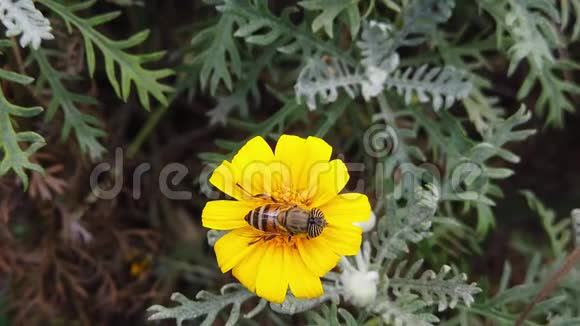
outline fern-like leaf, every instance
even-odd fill
[[[217,97],[217,105],[205,114],[210,117],[210,126],[219,123],[225,125],[228,117],[236,107],[242,117],[247,117],[249,113],[248,104],[250,95],[257,106],[261,99],[258,87],[258,81],[263,70],[271,61],[276,53],[276,42],[266,48],[264,52],[257,57],[256,61],[250,65],[245,65],[243,71],[243,77],[237,81],[232,94]]]
[[[343,308],[340,308],[335,304],[320,306],[320,313],[313,310],[307,312],[308,325],[319,326],[325,326],[329,325],[340,326],[356,326],[360,325],[360,324],[349,311]],[[344,321],[344,323],[340,321],[339,315]]]
[[[12,71],[5,70],[0,68],[0,79],[6,80],[17,83],[23,85],[29,84],[34,81],[34,78],[16,73]]]
[[[551,280],[555,269],[561,267],[562,259],[558,259],[552,262],[551,267],[541,266],[541,256],[537,253],[531,260],[525,272],[525,280],[520,284],[510,287],[511,273],[511,267],[508,261],[504,265],[504,269],[495,294],[473,305],[469,308],[458,307],[467,314],[480,315],[487,321],[500,325],[514,325],[520,314],[523,307],[531,302],[547,281]],[[578,325],[578,300],[580,293],[578,286],[579,274],[573,270],[561,285],[571,292],[558,290],[541,301],[536,303],[529,316],[550,316],[548,325]],[[524,324],[535,325],[541,325],[530,320]],[[470,324],[480,324],[477,320],[471,319]]]
[[[377,252],[375,259],[374,264],[380,267],[384,259],[394,259],[404,253],[409,252],[408,243],[417,243],[430,235],[430,230],[432,223],[432,219],[436,211],[439,198],[439,191],[434,185],[429,185],[427,189],[417,188],[415,195],[415,201],[408,209],[407,215],[398,221],[387,221],[395,219],[394,215],[388,219],[382,219],[379,223],[379,235],[373,239]],[[393,201],[391,205],[395,205]]]
[[[21,35],[19,43],[23,47],[30,46],[35,49],[39,49],[42,40],[50,40],[55,37],[51,32],[52,29],[49,21],[34,5],[33,0],[0,0],[0,20],[6,28],[6,36],[11,37]]]
[[[499,121],[483,135],[486,143],[494,145],[495,151],[490,152],[488,158],[492,155],[496,155],[507,161],[514,163],[519,162],[519,157],[512,153],[506,150],[500,149],[507,143],[515,141],[522,141],[535,134],[535,130],[531,129],[515,130],[515,129],[528,122],[531,118],[531,114],[523,104],[516,113],[506,119]]]
[[[361,51],[362,57],[361,64],[367,67],[377,67],[386,72],[389,73],[398,67],[400,59],[398,53],[394,51],[388,51],[388,49],[394,48],[394,29],[392,25],[375,21],[371,21],[364,24],[360,39],[357,44]]]
[[[240,26],[236,31],[234,35],[242,38],[248,43],[263,46],[269,45],[275,42],[282,42],[278,49],[279,51],[286,54],[292,54],[301,52],[305,55],[310,57],[313,52],[320,52],[345,61],[354,65],[354,61],[339,48],[329,42],[325,42],[321,40],[308,31],[305,24],[296,25],[291,21],[289,16],[293,11],[292,6],[283,11],[280,16],[274,15],[269,9],[266,2],[259,0],[226,0],[224,4],[216,7],[226,15],[231,15],[240,18],[239,22]]]
[[[360,73],[352,73],[349,65],[343,61],[333,58],[327,63],[319,58],[310,58],[298,77],[295,86],[295,92],[298,104],[304,98],[307,105],[310,109],[316,108],[317,98],[323,103],[332,103],[338,98],[339,90],[342,89],[353,99],[357,93],[358,89],[366,81],[366,77]],[[382,83],[379,83],[379,87],[382,91]]]
[[[202,90],[208,87],[211,95],[215,95],[219,85],[222,81],[228,90],[232,91],[233,81],[233,76],[242,76],[242,68],[240,55],[233,37],[233,28],[238,19],[235,15],[222,15],[217,24],[210,26],[199,33],[191,41],[193,47],[198,48],[203,48],[195,58],[194,63],[200,63],[202,66],[199,76]]]
[[[107,135],[102,129],[102,123],[92,115],[83,113],[78,107],[76,103],[84,104],[95,105],[96,101],[91,97],[71,92],[65,86],[62,82],[61,78],[65,79],[69,77],[54,69],[49,62],[45,52],[41,50],[32,51],[32,56],[38,64],[41,72],[41,78],[38,80],[46,79],[52,92],[52,97],[46,115],[46,120],[50,121],[59,107],[64,112],[64,125],[61,138],[64,142],[68,137],[72,129],[82,151],[90,156],[93,161],[99,159],[106,150],[100,143],[98,139]]]
[[[470,92],[472,85],[468,82],[464,73],[452,67],[447,67],[441,68],[437,67],[429,69],[426,64],[416,69],[410,68],[396,71],[394,75],[386,78],[385,83],[387,87],[395,89],[400,95],[404,97],[406,105],[410,103],[413,95],[417,96],[419,102],[424,103],[431,100],[433,104],[434,109],[438,110],[442,107],[448,108],[453,104],[455,100],[465,98]]]
[[[241,304],[255,296],[240,284],[232,283],[222,287],[220,295],[216,295],[206,291],[200,291],[196,296],[196,301],[191,300],[180,293],[174,293],[171,298],[173,301],[177,301],[180,305],[176,307],[169,308],[158,305],[152,306],[146,310],[151,314],[148,319],[150,320],[175,319],[178,326],[182,325],[183,321],[188,320],[193,320],[205,316],[203,321],[200,325],[205,326],[209,326],[213,324],[221,310],[230,305],[232,306],[226,325],[231,326],[236,324],[240,317],[241,313]]]
[[[131,84],[135,85],[140,102],[146,109],[150,109],[150,95],[164,106],[168,105],[167,93],[173,91],[171,87],[158,81],[175,73],[170,69],[161,69],[155,70],[144,68],[143,64],[158,60],[164,55],[163,51],[145,54],[131,54],[125,51],[144,42],[150,33],[146,30],[138,33],[125,40],[115,41],[110,39],[95,29],[95,27],[112,20],[119,16],[120,12],[112,12],[88,18],[79,17],[76,12],[90,7],[97,1],[91,0],[70,6],[64,5],[53,0],[39,0],[39,2],[60,16],[70,29],[72,25],[79,30],[84,39],[85,50],[88,67],[91,77],[96,70],[95,46],[100,50],[104,58],[107,77],[117,96],[126,101],[131,91]],[[120,77],[116,74],[117,68],[120,72]]]
[[[450,18],[455,5],[455,0],[416,0],[412,5],[404,7],[407,9],[403,12],[403,26],[394,35],[392,46],[384,50],[389,55],[400,47],[405,46],[415,46],[426,41],[428,35],[434,31],[437,25],[446,21]]]
[[[431,101],[435,110],[452,105],[456,99],[463,99],[468,95],[472,87],[465,74],[451,67],[429,69],[425,64],[416,70],[410,67],[404,70],[396,70],[400,60],[396,53],[385,53],[383,47],[388,46],[391,28],[386,25],[374,22],[367,23],[362,34],[362,40],[357,43],[363,55],[362,66],[354,66],[339,58],[333,57],[325,61],[316,56],[310,58],[302,70],[295,85],[295,91],[298,103],[304,97],[310,110],[316,108],[317,97],[323,103],[330,103],[336,101],[340,89],[344,90],[352,99],[360,92],[367,101],[381,93],[384,88],[394,88],[405,100],[408,105],[415,94],[421,103]]]
[[[323,283],[324,294],[317,298],[309,299],[297,299],[293,294],[289,293],[287,295],[284,302],[281,304],[269,303],[272,310],[278,313],[287,314],[292,315],[304,312],[312,309],[324,303],[329,301],[338,304],[340,301],[340,293],[339,289],[332,285]]]
[[[25,189],[28,187],[28,177],[25,170],[31,170],[43,173],[42,167],[35,163],[30,162],[30,156],[43,146],[45,145],[45,141],[42,136],[34,132],[29,131],[23,132],[17,132],[14,127],[12,121],[12,117],[31,117],[39,114],[44,110],[40,107],[30,107],[28,108],[15,105],[9,102],[4,95],[3,91],[0,88],[0,149],[3,154],[0,160],[0,177],[11,170],[15,172],[21,180]],[[29,147],[24,151],[20,146],[19,142],[30,143]]]
[[[513,38],[514,43],[507,52],[511,57],[510,66],[508,70],[508,74],[514,73],[513,72],[520,61],[524,58],[529,58],[530,63],[540,70],[546,64],[553,63],[554,59],[551,48],[561,43],[558,37],[557,31],[553,23],[559,21],[559,14],[555,5],[554,1],[548,0],[510,0],[505,18],[505,23],[509,31]]]
[[[359,0],[309,0],[305,1],[300,1],[298,4],[308,10],[317,11],[321,11],[321,13],[316,17],[312,23],[312,29],[315,33],[323,27],[328,36],[333,37],[333,31],[337,17],[343,13],[345,14],[349,22],[350,27],[351,37],[356,37],[360,28],[361,18],[358,6]]]
[[[567,254],[566,248],[570,242],[572,236],[570,228],[571,221],[567,218],[560,221],[556,221],[556,215],[554,211],[548,208],[530,191],[521,191],[522,195],[525,197],[530,208],[537,213],[540,218],[545,231],[548,235],[553,253],[555,257],[561,257]]]
[[[397,296],[412,294],[419,294],[424,301],[428,304],[437,303],[438,311],[443,311],[449,308],[453,309],[461,300],[466,306],[470,306],[475,300],[473,296],[481,291],[474,282],[470,284],[466,283],[467,277],[464,273],[456,274],[449,278],[447,277],[451,271],[451,267],[444,265],[438,273],[431,270],[427,270],[421,273],[419,278],[415,278],[416,274],[420,271],[423,264],[423,259],[417,261],[405,271],[407,262],[403,261],[397,265],[393,275],[389,277],[389,286],[393,289],[393,293]]]
[[[536,104],[536,108],[540,114],[546,114],[546,123],[559,127],[563,126],[565,112],[575,112],[576,105],[570,96],[580,96],[580,87],[574,82],[561,77],[563,72],[571,72],[580,70],[580,64],[569,60],[559,60],[553,63],[547,63],[540,69],[532,66],[528,75],[518,91],[517,95],[519,99],[524,99],[530,96],[535,85],[541,86],[540,90],[540,94]]]
[[[577,40],[580,35],[580,0],[559,0],[560,6],[561,28],[563,30],[567,29],[571,30],[569,34],[572,41]]]
[[[498,37],[498,42],[503,42],[505,32],[511,37],[511,43],[508,53],[510,57],[510,65],[508,69],[508,75],[512,74],[522,59],[527,59],[532,66],[541,71],[544,65],[554,63],[554,57],[552,53],[552,48],[562,44],[553,22],[559,22],[559,13],[555,5],[555,1],[547,0],[511,0],[507,1],[485,0],[479,0],[479,5],[494,18],[497,24],[496,33]]]
[[[415,295],[410,294],[400,296],[394,301],[392,301],[388,298],[382,298],[378,300],[376,305],[372,309],[373,312],[379,314],[385,323],[390,325],[411,326],[429,326],[439,322],[439,319],[431,313],[423,312],[428,305],[427,303],[420,299]]]

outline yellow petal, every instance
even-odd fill
[[[332,147],[322,139],[315,137],[309,137],[305,139],[296,136],[288,135],[282,135],[277,142],[275,150],[275,158],[283,163],[291,172],[291,184],[284,185],[291,190],[298,192],[307,189],[308,185],[308,179],[309,175],[308,170],[317,163],[324,162],[328,162],[332,153]]]
[[[349,179],[349,174],[346,165],[340,160],[334,160],[328,163],[326,162],[321,162],[317,163],[310,168],[308,172],[308,189],[304,196],[310,199],[310,207],[320,207],[335,197],[345,186]]]
[[[329,271],[334,268],[340,259],[340,257],[336,254],[333,251],[325,242],[321,240],[320,237],[312,239],[303,239],[297,242],[297,247],[301,257],[306,266],[317,276],[322,277]]]
[[[246,255],[243,260],[239,261],[238,265],[237,265],[232,269],[232,273],[246,288],[255,293],[256,291],[256,280],[258,272],[257,267],[260,266],[260,263],[266,252],[267,248],[267,244],[260,240],[253,248],[251,252]]]
[[[263,138],[258,136],[251,139],[243,146],[233,158],[232,162],[224,161],[213,173],[210,179],[210,183],[228,195],[239,200],[250,199],[252,195],[264,193],[270,193],[271,180],[263,175],[269,176],[269,170],[268,166],[274,158],[272,150]],[[242,186],[242,190],[238,185]]]
[[[202,212],[202,224],[204,227],[218,230],[228,230],[248,226],[248,224],[244,219],[245,215],[257,206],[251,206],[244,202],[228,200],[217,200],[207,202]]]
[[[274,155],[271,148],[262,137],[257,136],[247,142],[232,159],[232,164],[240,174],[237,181],[244,187],[244,189],[253,195],[271,192],[270,188],[271,184],[269,169],[269,165],[274,159]]]
[[[340,194],[325,204],[318,207],[323,213],[327,221],[332,224],[333,222],[344,223],[362,222],[369,220],[371,209],[369,201],[366,195],[357,193],[347,193],[345,194]]]
[[[330,248],[336,255],[356,255],[359,251],[362,240],[362,231],[360,227],[350,224],[338,223],[334,223],[328,225],[317,239],[324,243],[326,247]]]
[[[225,273],[234,267],[256,247],[258,242],[250,245],[255,239],[250,236],[255,233],[253,228],[249,226],[241,228],[235,229],[224,235],[215,243],[214,248],[219,267],[223,273]]]
[[[240,173],[231,163],[227,161],[223,161],[221,165],[216,168],[210,177],[209,182],[221,191],[229,196],[234,198],[238,200],[245,200],[248,196],[235,184],[240,181],[238,180]]]
[[[256,136],[248,141],[238,152],[232,159],[232,164],[241,170],[247,165],[255,161],[268,162],[272,161],[274,157],[271,147],[267,143],[261,136]]]
[[[284,245],[276,243],[269,243],[267,250],[264,255],[261,263],[257,272],[258,273],[256,283],[256,294],[261,297],[271,302],[277,303],[281,303],[284,301],[288,287],[288,281],[284,275]]]
[[[288,280],[290,289],[296,298],[305,299],[309,299],[318,297],[322,295],[324,291],[319,277],[314,274],[305,264],[302,259],[299,252],[296,248],[292,248],[288,246],[285,246],[284,253],[284,262],[285,276]]]

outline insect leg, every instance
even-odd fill
[[[262,239],[264,239],[264,242],[271,240],[277,236],[275,235],[271,235]]]

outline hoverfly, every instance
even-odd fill
[[[271,200],[273,202],[255,208],[248,212],[244,218],[249,225],[258,230],[263,231],[269,235],[263,239],[266,241],[270,240],[279,235],[288,235],[289,239],[295,235],[305,235],[308,239],[318,237],[328,224],[325,219],[322,211],[318,208],[306,209],[301,208],[296,205],[278,202],[273,198],[266,194],[260,194],[251,196],[255,198],[262,198]],[[250,195],[240,184],[237,184],[244,192]]]

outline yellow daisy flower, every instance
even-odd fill
[[[225,161],[212,173],[210,183],[236,200],[217,200],[208,202],[202,213],[203,227],[220,230],[232,230],[216,242],[214,246],[219,267],[225,273],[232,270],[234,276],[247,288],[270,302],[282,303],[289,288],[295,297],[304,299],[317,297],[324,294],[320,278],[335,267],[341,256],[358,254],[361,243],[361,229],[352,223],[368,220],[370,213],[370,205],[366,195],[355,193],[338,194],[348,182],[349,174],[344,163],[337,159],[330,161],[332,147],[323,140],[316,137],[301,138],[296,136],[282,135],[277,142],[274,153],[262,137],[256,137],[247,142],[234,157],[231,162]],[[291,217],[280,217],[291,208],[298,212],[305,212],[304,225],[289,225]],[[250,223],[261,215],[263,223]],[[309,222],[316,224],[317,228],[310,229]],[[304,227],[297,232],[297,226]],[[265,211],[273,214],[265,216]],[[314,223],[317,217],[319,223]]]

